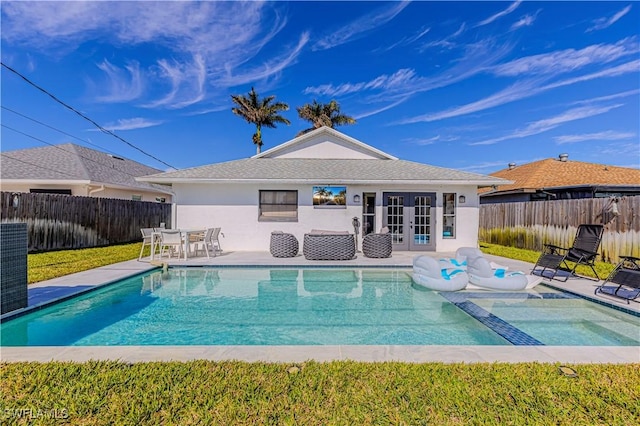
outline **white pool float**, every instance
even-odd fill
[[[412,276],[414,283],[425,288],[438,291],[458,291],[464,289],[467,285],[469,278],[466,272],[461,269],[455,268],[442,268],[440,262],[426,255],[415,256],[413,263],[413,272]]]
[[[493,269],[489,261],[481,256],[470,260],[467,266],[467,272],[469,276],[469,284],[466,289],[485,289],[494,290],[519,291],[534,287],[542,281],[539,277],[529,276],[522,272],[518,271],[509,271],[505,269]]]

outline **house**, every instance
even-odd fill
[[[546,200],[614,197],[640,195],[640,169],[636,169],[569,160],[567,154],[562,154],[556,159],[550,158],[518,166],[514,163],[510,163],[507,168],[491,174],[492,176],[509,180],[514,183],[485,188],[480,190],[480,204]]]
[[[166,186],[137,181],[135,177],[157,173],[162,171],[134,161],[78,145],[69,143],[65,144],[2,152],[0,159],[0,190],[10,192],[53,193],[70,195],[158,202],[172,202],[171,188]]]
[[[221,227],[225,237],[222,243],[225,250],[268,251],[271,232],[277,230],[292,233],[302,243],[304,235],[313,229],[358,232],[360,236],[387,226],[392,234],[395,250],[426,250],[453,251],[462,246],[476,246],[478,241],[479,204],[477,192],[480,187],[506,184],[503,179],[401,160],[328,127],[322,127],[249,158],[147,176],[137,179],[143,182],[172,185],[174,195],[173,228]]]

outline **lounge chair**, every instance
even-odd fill
[[[634,300],[640,296],[640,258],[629,256],[620,256],[621,260],[610,274],[601,285],[596,288],[595,294],[603,294],[623,299],[627,301],[627,305],[632,300]]]
[[[585,265],[590,267],[598,279],[594,280],[599,282],[600,278],[595,269],[594,264],[601,241],[604,228],[602,224],[583,224],[578,227],[574,241],[571,248],[564,248],[549,244],[546,244],[543,252],[538,259],[532,271],[532,274],[537,274],[543,277],[562,281],[566,281],[570,276],[579,277],[575,271],[578,265]],[[567,262],[575,263],[572,268]],[[547,270],[551,274],[544,275]],[[587,279],[593,279],[586,277],[581,277]]]
[[[154,228],[141,228],[141,232],[143,240],[142,241],[142,245],[138,260],[141,260],[143,254],[144,248],[147,244],[153,251],[152,239],[152,235],[154,231]]]

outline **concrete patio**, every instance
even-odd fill
[[[319,361],[352,360],[371,362],[384,361],[427,362],[527,362],[594,363],[640,363],[640,347],[544,346],[372,346],[328,346],[138,346],[80,347],[3,347],[0,357],[3,362],[34,361],[84,361],[92,359],[108,359],[129,362],[178,360],[183,361],[196,359],[260,361],[271,362],[300,362],[311,359]],[[355,259],[346,261],[308,261],[301,255],[291,258],[274,258],[267,252],[224,252],[215,257],[195,257],[187,259],[164,259],[151,262],[149,258],[124,262],[29,285],[29,310],[56,300],[61,300],[134,274],[157,268],[164,263],[173,266],[335,266],[356,267],[379,266],[411,267],[415,252],[394,252],[392,257],[384,259],[370,259],[358,253]],[[593,294],[598,283],[584,279],[572,278],[565,283],[553,281],[550,286],[567,291],[629,311],[640,312],[640,303],[634,302],[628,304],[624,301]],[[486,255],[488,259],[512,270],[531,271],[533,264],[494,256]],[[453,257],[453,253],[440,253],[425,253],[436,258]]]

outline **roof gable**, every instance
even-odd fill
[[[501,170],[490,175],[513,181],[510,185],[501,185],[497,188],[497,192],[529,189],[531,190],[572,186],[597,185],[633,185],[640,186],[640,170],[594,163],[567,160],[565,161],[551,158]]]
[[[385,159],[396,160],[397,158],[335,130],[325,126],[302,135],[275,147],[254,156],[251,158],[287,158],[310,159]]]

